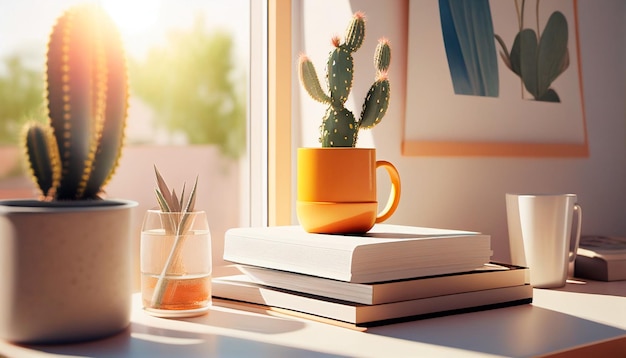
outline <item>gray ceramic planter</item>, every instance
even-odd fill
[[[97,339],[117,333],[129,326],[132,288],[131,224],[134,202],[105,200],[96,205],[85,203],[42,203],[35,201],[15,200],[11,201],[0,201],[0,337],[10,341],[24,343],[57,343]]]

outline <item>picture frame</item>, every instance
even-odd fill
[[[449,0],[409,1],[409,18],[406,113],[403,127],[402,154],[406,156],[490,156],[533,157],[585,157],[589,155],[580,60],[577,5],[575,0],[563,0],[546,2],[526,1],[524,10],[520,9],[522,3],[514,1],[482,1],[453,2]],[[565,68],[554,78],[554,74],[545,75],[550,81],[542,87],[514,72],[531,73],[522,46],[515,46],[515,39],[533,35],[537,38],[536,52],[544,51],[536,58],[545,57],[544,63],[536,65],[538,73],[549,66],[559,65]],[[494,90],[472,93],[463,90],[456,80],[463,78],[458,69],[471,73],[479,72],[480,81],[488,76],[479,67],[489,67],[493,78],[482,82],[491,83]],[[478,64],[468,62],[467,58],[477,56],[472,48],[488,53],[491,59]],[[565,45],[564,53],[550,57],[548,49],[559,48],[559,41]],[[483,25],[491,22],[492,30],[472,26],[471,19]],[[472,39],[471,31],[476,31],[481,41]],[[450,44],[461,43],[456,52]],[[473,83],[464,87],[482,87]],[[449,39],[451,33],[461,38]],[[536,76],[541,84],[541,73]],[[469,47],[472,56],[466,55]],[[506,63],[508,53],[510,62]]]

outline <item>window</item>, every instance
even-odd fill
[[[214,264],[221,264],[224,231],[233,226],[262,225],[267,224],[265,166],[266,144],[267,95],[265,89],[268,74],[264,71],[266,31],[250,31],[251,27],[265,29],[268,2],[252,0],[99,0],[100,4],[108,10],[121,31],[127,52],[131,94],[125,146],[119,168],[106,190],[108,196],[130,199],[139,202],[136,219],[138,231],[144,211],[155,206],[153,164],[157,165],[170,187],[179,188],[185,180],[188,185],[199,175],[198,199],[197,208],[207,211],[214,242]],[[44,77],[46,42],[55,20],[69,6],[86,1],[68,0],[24,0],[0,4],[0,198],[33,197],[34,187],[23,171],[18,136],[25,121],[33,119],[45,122]],[[251,54],[258,60],[250,61]],[[250,35],[257,38],[251,42]]]

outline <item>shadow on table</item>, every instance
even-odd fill
[[[371,328],[368,333],[408,340],[418,342],[461,349],[490,354],[515,357],[541,355],[595,342],[613,339],[626,335],[626,330],[621,329],[551,310],[530,305],[524,305],[500,309],[457,315]]]
[[[114,336],[104,339],[81,343],[57,345],[24,345],[25,348],[48,353],[99,358],[110,357],[220,357],[228,356],[245,357],[337,357],[328,354],[276,344],[268,343],[259,334],[268,335],[279,334],[304,328],[304,323],[283,318],[230,311],[212,310],[208,315],[192,318],[175,320],[147,317],[150,321],[149,325],[133,322],[129,328]]]
[[[337,356],[286,346],[273,344],[255,340],[217,334],[181,331],[172,329],[148,327],[133,323],[133,328],[106,339],[96,341],[66,345],[30,345],[26,348],[52,354],[61,354],[66,355],[98,358],[119,357],[223,357],[308,357],[335,357]]]

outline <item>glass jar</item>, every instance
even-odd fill
[[[145,215],[142,227],[140,249],[141,285],[142,299],[144,310],[153,315],[161,317],[189,317],[207,313],[211,304],[211,276],[212,272],[211,243],[211,237],[208,222],[204,211],[191,212],[185,214],[173,212],[162,212],[158,210],[148,210]]]

